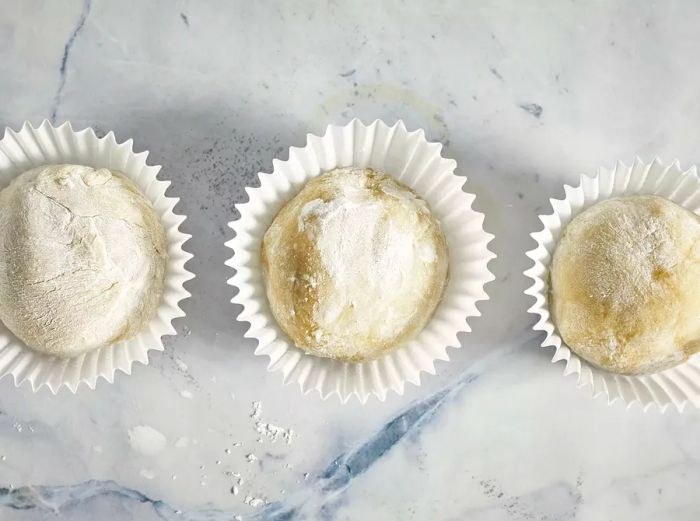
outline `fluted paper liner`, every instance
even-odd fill
[[[259,173],[260,187],[246,189],[250,201],[236,206],[241,218],[229,224],[235,233],[235,238],[226,243],[235,253],[226,263],[237,271],[228,282],[239,290],[232,301],[244,307],[237,320],[251,324],[245,337],[258,339],[256,354],[270,357],[269,370],[282,372],[285,383],[297,382],[304,394],[316,390],[324,399],[335,394],[344,402],[354,395],[363,404],[371,394],[383,401],[390,389],[402,395],[406,381],[419,386],[421,372],[435,374],[435,360],[448,360],[447,347],[460,347],[457,333],[470,331],[466,318],[480,315],[475,303],[488,298],[483,286],[494,278],[486,265],[495,255],[486,248],[493,236],[483,231],[483,215],[470,208],[474,197],[461,189],[467,178],[454,175],[455,161],[441,157],[441,144],[428,142],[422,130],[408,132],[402,121],[390,126],[378,120],[366,126],[357,119],[345,126],[329,126],[323,136],[308,135],[306,147],[290,147],[288,161],[274,160],[272,174]],[[277,324],[269,308],[262,276],[260,249],[263,236],[279,209],[300,190],[309,179],[336,168],[349,166],[374,168],[386,172],[413,189],[426,200],[440,222],[448,243],[450,278],[442,300],[429,323],[416,338],[379,359],[362,362],[348,362],[313,356],[296,347]]]
[[[601,168],[595,177],[581,176],[578,186],[565,186],[565,199],[551,199],[553,214],[540,216],[544,229],[531,235],[537,242],[537,248],[526,253],[536,264],[524,273],[535,282],[525,293],[534,297],[537,302],[528,310],[540,317],[533,329],[546,333],[542,346],[553,346],[555,350],[552,362],[565,361],[564,375],[576,375],[580,387],[591,386],[593,397],[605,393],[610,404],[620,399],[629,406],[638,402],[645,411],[654,403],[664,412],[671,404],[681,412],[688,402],[700,408],[700,354],[696,354],[680,365],[654,374],[637,376],[614,374],[593,366],[578,356],[564,344],[551,319],[548,307],[548,276],[551,259],[562,231],[572,218],[595,203],[613,197],[640,194],[657,195],[668,199],[696,214],[700,214],[700,183],[695,166],[688,169],[681,168],[677,160],[667,166],[658,158],[647,164],[637,158],[631,167],[619,161],[612,170]]]
[[[47,164],[78,164],[97,168],[102,167],[122,172],[136,183],[146,197],[152,204],[164,227],[168,244],[168,256],[163,295],[155,316],[138,335],[122,342],[90,351],[69,359],[58,358],[33,351],[0,323],[0,377],[11,374],[17,387],[27,380],[34,391],[46,385],[54,394],[64,386],[74,393],[83,382],[93,390],[101,377],[112,383],[117,370],[130,375],[134,362],[148,364],[148,350],[163,350],[162,336],[176,334],[171,322],[174,318],[185,316],[178,303],[189,295],[182,285],[194,276],[183,267],[192,256],[181,248],[190,236],[179,231],[179,227],[186,217],[174,214],[173,209],[179,199],[164,196],[170,182],[156,179],[160,166],[146,165],[148,152],[134,153],[131,140],[118,144],[112,131],[100,139],[91,128],[75,132],[68,122],[54,128],[47,120],[36,129],[26,122],[18,132],[6,127],[4,136],[0,142],[0,189],[5,188],[13,178],[30,169]]]

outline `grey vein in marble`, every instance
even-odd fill
[[[59,70],[59,85],[54,96],[50,119],[52,123],[55,123],[57,114],[62,98],[63,91],[67,80],[67,66],[70,54],[74,43],[78,35],[83,28],[91,9],[91,0],[84,0],[82,10],[75,27],[71,33],[65,45]]]
[[[312,480],[307,487],[290,497],[288,501],[279,501],[268,504],[258,512],[246,518],[269,521],[282,521],[295,519],[299,513],[304,518],[309,515],[330,519],[333,513],[333,506],[338,505],[338,496],[351,484],[352,480],[365,472],[397,444],[409,435],[418,435],[422,427],[431,421],[447,401],[467,386],[478,379],[479,374],[470,372],[448,388],[442,390],[427,399],[414,404],[393,418],[371,437],[353,450],[341,454]],[[121,485],[113,481],[90,480],[85,482],[72,485],[35,485],[12,488],[0,488],[0,506],[16,510],[27,510],[34,509],[52,512],[66,512],[87,501],[106,496],[117,496],[122,499],[151,505],[155,513],[166,521],[229,521],[239,513],[208,507],[182,512],[163,501],[151,498],[141,492]],[[304,511],[315,501],[312,507],[315,513]]]
[[[692,66],[700,52],[700,5],[692,2],[510,2],[482,3],[447,0],[439,6],[398,0],[341,2],[219,0],[208,2],[133,0],[110,2],[27,0],[3,3],[0,30],[2,69],[0,122],[13,128],[48,117],[132,139],[137,150],[150,150],[149,163],[162,164],[160,179],[171,181],[168,194],[181,198],[176,210],[184,215],[194,280],[177,336],[166,338],[166,351],[152,355],[147,366],[75,395],[49,396],[0,380],[0,484],[28,485],[1,492],[0,519],[14,521],[115,519],[121,521],[180,520],[232,521],[236,509],[250,519],[363,519],[515,521],[700,519],[695,487],[700,480],[700,415],[695,411],[661,416],[589,399],[540,346],[541,338],[531,334],[530,300],[523,293],[532,232],[542,228],[538,218],[579,176],[639,155],[699,164],[700,69]],[[444,155],[455,160],[494,240],[496,281],[459,349],[407,393],[360,407],[303,396],[265,372],[267,360],[255,356],[230,298],[226,223],[236,217],[235,204],[246,200],[245,188],[291,147],[355,116],[365,121],[403,119],[410,129],[424,129],[429,139],[449,143]],[[295,430],[294,444],[262,442],[249,415],[251,402],[263,401],[266,419]],[[167,449],[145,458],[129,447],[128,431],[138,425],[150,425],[169,439]],[[458,396],[446,388],[467,373],[480,375]],[[502,350],[488,367],[474,365],[496,346],[513,347],[513,357]],[[255,509],[247,496],[272,502]],[[245,480],[235,495],[233,473]],[[254,451],[259,458],[250,464],[244,456]]]
[[[519,107],[526,112],[527,112],[533,116],[538,119],[540,118],[543,112],[543,108],[541,105],[534,103],[528,103],[524,104],[520,104]]]

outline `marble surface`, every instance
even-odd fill
[[[700,515],[696,489],[700,481],[700,414],[695,410],[644,413],[590,397],[550,363],[551,351],[537,348],[542,338],[531,331],[524,252],[534,245],[528,234],[538,228],[536,215],[580,173],[638,155],[700,163],[699,53],[700,5],[694,2],[422,2],[356,2],[18,1],[0,1],[0,124],[17,128],[24,121],[66,121],[135,140],[137,150],[150,150],[150,162],[163,165],[162,177],[174,181],[169,193],[183,198],[177,209],[188,216],[183,230],[194,235],[185,247],[196,255],[188,266],[196,275],[176,337],[166,338],[167,349],[111,385],[55,396],[0,380],[0,517],[3,521],[68,520],[347,520],[351,519],[548,520],[696,520]],[[438,374],[382,402],[338,404],[284,386],[242,334],[225,280],[232,274],[223,264],[235,203],[245,200],[244,189],[291,145],[303,145],[306,132],[321,132],[328,123],[343,123],[356,116],[364,120],[404,118],[409,128],[425,127],[429,139],[442,141],[477,197],[476,208],[486,213],[485,228],[497,236],[491,246],[500,256],[490,264],[498,279],[487,286],[491,298],[450,362],[438,363]]]

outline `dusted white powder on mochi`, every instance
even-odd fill
[[[434,262],[436,255],[434,245],[429,237],[418,236],[409,230],[399,228],[393,220],[387,218],[385,205],[365,190],[361,177],[351,177],[349,182],[342,184],[336,197],[328,202],[318,199],[312,200],[303,207],[299,223],[300,230],[306,230],[319,251],[324,268],[335,283],[335,291],[328,296],[323,307],[318,306],[313,315],[316,321],[322,328],[335,326],[341,313],[350,308],[354,311],[356,322],[366,323],[376,318],[377,313],[385,314],[381,335],[388,337],[394,335],[404,326],[391,318],[395,300],[405,293],[404,284],[407,278],[419,268],[419,264]],[[414,206],[416,212],[425,207],[424,202],[392,189],[391,194],[406,204]],[[310,225],[306,224],[310,217],[316,217]]]
[[[150,203],[131,180],[119,172],[76,165],[50,165],[36,168],[21,174],[0,192],[0,319],[18,337],[33,350],[60,357],[71,357],[89,350],[120,342],[137,334],[156,312],[163,289],[167,247],[164,229]]]

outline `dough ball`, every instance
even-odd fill
[[[695,214],[665,199],[655,196],[632,196],[607,200],[597,204],[575,217],[564,230],[554,255],[550,276],[553,319],[565,343],[579,355],[596,366],[616,373],[629,374],[646,374],[660,371],[678,364],[700,349],[700,221]]]
[[[303,189],[281,209],[263,238],[261,256],[268,298],[275,319],[297,346],[315,355],[345,360],[357,361],[374,358],[394,349],[420,332],[432,315],[440,300],[446,284],[448,265],[447,245],[439,224],[424,201],[414,192],[385,174],[369,169],[342,168],[334,170],[309,181]]]
[[[0,192],[0,320],[27,345],[39,352],[60,357],[71,357],[86,351],[119,342],[136,335],[154,315],[162,294],[167,251],[164,230],[152,207],[133,182],[119,172],[74,165],[51,165],[33,169],[22,174]]]

